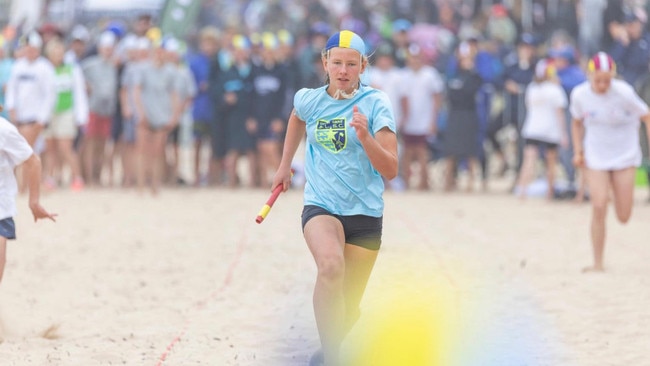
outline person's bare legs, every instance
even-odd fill
[[[55,189],[55,172],[56,162],[59,156],[58,146],[54,138],[47,138],[45,142],[45,150],[42,156],[43,176],[43,182],[46,189]]]
[[[62,161],[70,167],[71,177],[74,181],[76,179],[81,180],[80,166],[79,161],[77,154],[74,150],[73,145],[73,140],[70,138],[61,138],[56,140],[56,146]]]
[[[269,172],[274,172],[279,167],[281,155],[280,155],[277,142],[272,140],[261,140],[258,144],[258,161],[259,169],[260,187],[267,187],[270,183]]]
[[[151,133],[146,126],[138,126],[136,143],[135,148],[136,152],[135,157],[135,165],[137,185],[137,189],[140,194],[142,194],[146,183],[147,171],[147,167],[149,163],[149,147],[151,138]]]
[[[415,157],[419,170],[420,176],[418,190],[429,190],[429,173],[428,169],[429,157],[429,152],[427,144],[419,144],[414,147],[415,151]]]
[[[537,161],[538,155],[538,148],[535,146],[529,146],[531,145],[525,147],[523,155],[523,159],[522,164],[520,170],[519,178],[516,184],[520,189],[519,197],[522,199],[526,198],[527,189],[530,184],[532,180],[534,175],[535,165]]]
[[[546,154],[546,170],[548,190],[547,193],[547,199],[552,200],[555,196],[555,189],[556,169],[558,158],[558,154],[557,149],[547,149]]]
[[[6,262],[6,247],[7,239],[4,237],[0,236],[0,284],[2,283],[3,275]]]
[[[471,193],[474,189],[474,179],[479,170],[479,162],[477,158],[473,157],[469,158],[468,159],[468,178],[466,191]]]
[[[405,185],[407,189],[410,187],[410,181],[412,173],[412,169],[411,164],[414,158],[415,153],[412,145],[405,146],[403,155],[399,165],[402,167],[402,174]]]
[[[165,150],[168,133],[164,128],[151,132],[152,136],[151,157],[151,184],[152,192],[155,196],[159,193],[162,182],[166,164],[165,159]]]
[[[452,191],[455,187],[455,182],[456,176],[455,178],[456,168],[456,158],[450,157],[446,159],[445,180],[445,185],[444,190],[448,192]]]
[[[600,272],[604,271],[604,260],[603,262],[605,244],[606,230],[606,220],[607,208],[609,197],[610,172],[606,171],[601,171],[589,169],[585,169],[590,188],[592,209],[591,232],[591,237],[594,261],[593,266],[584,268],[582,272]]]
[[[631,216],[634,198],[634,187],[636,171],[637,170],[633,167],[625,169],[618,170],[611,173],[611,181],[614,200],[614,205],[618,221],[623,224],[627,223]]]
[[[230,188],[234,188],[238,186],[238,180],[237,167],[240,154],[237,150],[230,150],[227,154],[224,160],[225,170],[226,168],[227,178],[228,184]]]
[[[342,333],[344,335],[350,331],[360,316],[360,304],[379,251],[377,250],[370,250],[356,245],[346,244],[344,249],[345,265],[344,290],[345,302],[345,321]]]
[[[258,155],[255,150],[251,150],[247,152],[246,151],[246,155],[249,167],[249,176],[250,178],[249,187],[253,188],[260,187],[260,175]]]
[[[313,304],[315,317],[325,361],[332,363],[338,360],[342,338],[341,334],[345,323],[345,314],[344,279],[346,275],[345,244],[343,228],[341,223],[336,218],[326,215],[319,215],[309,220],[304,229],[304,237],[315,261],[318,270],[313,297]]]

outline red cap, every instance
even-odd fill
[[[590,60],[588,64],[588,70],[592,72],[595,71],[602,71],[611,72],[616,71],[616,65],[614,61],[611,56],[604,52],[599,52],[593,56]]]

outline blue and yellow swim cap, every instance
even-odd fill
[[[358,51],[361,55],[365,55],[366,49],[365,44],[361,37],[355,33],[351,31],[347,30],[342,30],[329,38],[326,44],[325,51],[329,51],[331,49],[336,47],[345,48],[350,48]]]

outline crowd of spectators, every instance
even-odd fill
[[[110,19],[91,24],[78,24],[68,29],[49,23],[0,39],[0,103],[5,104],[4,116],[30,134],[29,140],[43,155],[46,171],[44,184],[50,189],[67,186],[79,190],[87,186],[106,185],[149,187],[156,193],[162,184],[220,185],[266,187],[278,163],[284,127],[292,107],[292,94],[300,88],[324,85],[321,52],[328,37],[338,29],[350,29],[365,39],[372,66],[362,81],[388,92],[398,124],[402,158],[400,179],[387,183],[395,189],[430,189],[430,163],[446,158],[444,189],[455,190],[457,178],[467,170],[470,190],[476,175],[487,189],[488,178],[518,171],[522,160],[521,132],[526,114],[524,93],[534,76],[535,63],[542,58],[553,62],[561,86],[567,94],[586,78],[584,62],[597,51],[609,52],[617,63],[619,76],[637,88],[641,96],[650,99],[650,37],[646,1],[562,0],[550,1],[370,0],[330,1],[233,1],[204,0],[195,31],[182,40],[164,33],[157,25],[157,14],[143,14],[132,20]],[[571,163],[571,144],[560,150],[559,158],[570,192],[575,193],[577,175]],[[193,148],[192,175],[183,175],[179,167],[178,144],[190,141]],[[244,178],[239,176],[241,163],[250,168]],[[25,127],[34,124],[42,128]]]

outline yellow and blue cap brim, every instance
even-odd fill
[[[327,41],[325,49],[326,51],[336,47],[343,48],[348,48],[353,49],[357,51],[362,55],[366,55],[366,49],[365,44],[361,37],[355,33],[351,31],[347,30],[343,30],[331,36]]]

